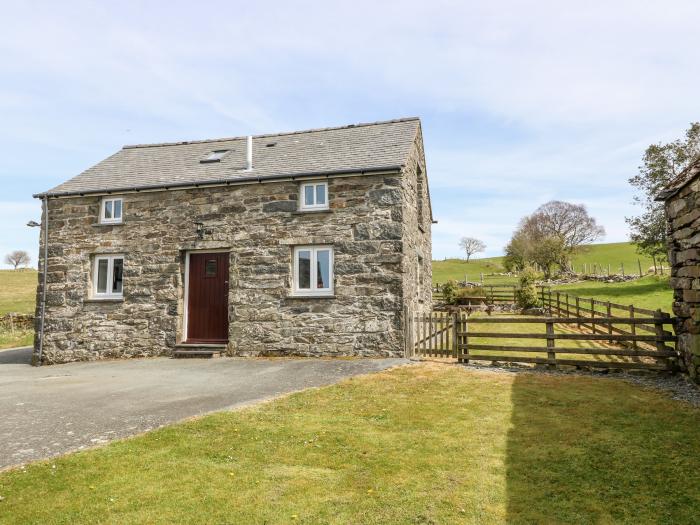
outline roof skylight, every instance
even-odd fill
[[[200,160],[200,163],[204,163],[219,162],[230,150],[214,150],[207,155],[204,159]]]

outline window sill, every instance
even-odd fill
[[[335,299],[337,295],[333,294],[329,295],[330,294],[307,295],[290,294],[285,298],[290,299]]]
[[[105,223],[98,223],[100,222],[91,224],[91,226],[96,228],[103,227],[119,226],[123,226],[125,222]]]
[[[299,210],[292,212],[291,211],[292,215],[296,215],[317,214],[328,214],[333,213],[331,209],[326,208],[324,209],[315,209],[303,210]]]
[[[88,298],[83,301],[85,303],[119,303],[124,302],[124,298],[123,297],[119,298],[114,297],[106,298],[98,298],[90,297],[92,298]]]

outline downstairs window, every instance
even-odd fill
[[[293,295],[304,296],[322,296],[333,295],[333,248],[329,246],[302,246],[294,248],[293,257]]]
[[[124,257],[121,255],[112,255],[106,256],[100,255],[94,257],[93,278],[93,287],[92,294],[94,299],[119,299],[123,298],[123,269]]]

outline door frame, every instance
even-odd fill
[[[203,249],[187,250],[185,253],[184,278],[184,303],[183,314],[182,341],[188,341],[188,321],[189,299],[189,281],[190,259],[190,254],[223,253],[229,253],[232,251],[228,248],[220,248],[218,249]],[[229,257],[229,282],[230,280],[230,255]],[[227,309],[228,307],[228,297],[227,299]],[[229,284],[229,291],[230,289],[230,282]]]

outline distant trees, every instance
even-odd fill
[[[462,237],[459,242],[460,247],[467,255],[467,262],[469,262],[471,256],[476,253],[480,253],[484,251],[487,245],[482,241],[476,238],[470,237]]]
[[[629,179],[629,183],[641,192],[633,200],[643,209],[641,215],[625,218],[630,228],[631,241],[636,244],[639,252],[652,258],[656,268],[656,260],[667,255],[666,232],[666,222],[663,203],[655,200],[661,190],[680,174],[690,163],[700,155],[700,122],[695,122],[686,130],[684,138],[665,144],[653,144],[646,149],[643,158],[643,163],[639,168],[639,173]]]
[[[537,208],[534,213],[523,218],[505,249],[505,257],[504,264],[507,269],[520,271],[530,264],[535,264],[542,269],[546,278],[550,277],[554,268],[569,269],[572,255],[582,246],[593,242],[605,235],[604,227],[598,225],[595,219],[589,215],[585,206],[561,201],[551,201]]]
[[[6,255],[4,260],[7,265],[13,265],[14,269],[16,270],[20,264],[21,265],[28,266],[31,260],[29,255],[26,251],[20,250],[16,250]]]

